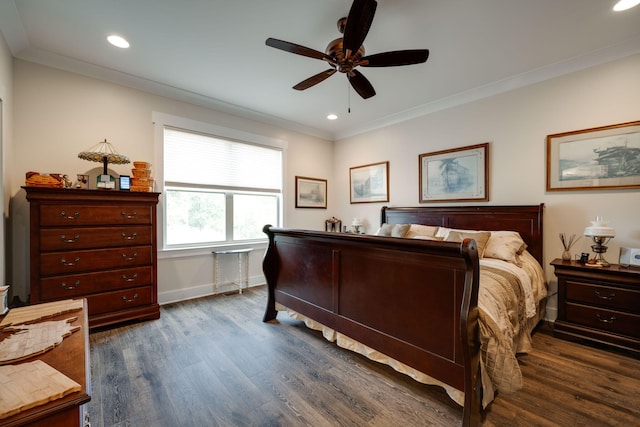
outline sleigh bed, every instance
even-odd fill
[[[379,235],[364,235],[264,227],[270,241],[262,264],[268,287],[268,298],[264,322],[275,319],[279,310],[285,310],[339,345],[391,366],[423,383],[442,386],[453,399],[463,406],[463,425],[480,425],[482,408],[489,404],[497,391],[513,391],[521,386],[521,376],[515,353],[530,351],[530,333],[544,314],[546,290],[542,268],[542,230],[543,204],[531,206],[400,207],[382,207]]]

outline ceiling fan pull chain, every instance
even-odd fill
[[[348,114],[352,113],[351,112],[350,103],[350,96],[351,90],[350,85],[347,85],[348,97]]]

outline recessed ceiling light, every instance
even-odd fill
[[[327,117],[328,120],[335,120],[339,117],[335,114],[329,114]]]
[[[631,8],[639,4],[640,4],[640,0],[619,0],[613,8],[614,11],[623,11]]]
[[[107,37],[107,40],[113,45],[120,48],[127,48],[130,46],[128,41],[122,37],[117,35],[111,35]]]

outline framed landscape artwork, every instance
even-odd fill
[[[350,168],[350,200],[351,204],[360,203],[389,202],[389,188],[388,177],[389,161],[378,163],[354,167]]]
[[[489,201],[488,179],[489,175],[488,163],[489,151],[489,143],[475,145],[428,153],[419,155],[419,203],[444,202],[481,201]]]
[[[548,135],[546,147],[547,162],[546,191],[563,191],[640,188],[640,121],[631,122],[570,132]]]
[[[314,208],[327,209],[327,179],[321,179],[296,176],[295,179],[296,208]]]

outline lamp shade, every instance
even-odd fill
[[[112,145],[105,139],[105,140],[92,147],[88,150],[78,154],[78,157],[85,160],[103,163],[103,174],[107,176],[107,168],[109,163],[114,164],[127,164],[131,162],[128,157],[118,153]]]
[[[586,227],[584,231],[584,236],[595,237],[615,237],[616,234],[614,229],[609,226],[609,222],[602,219],[602,217],[598,216],[595,221],[591,221],[591,226]]]

